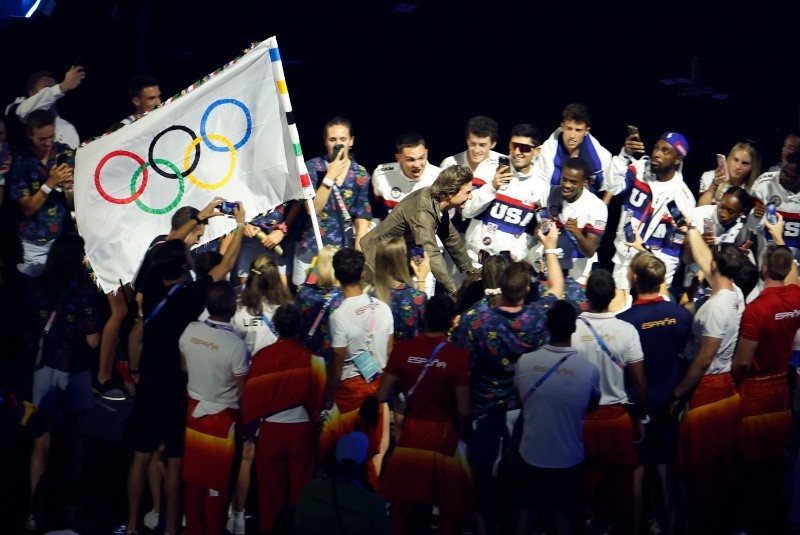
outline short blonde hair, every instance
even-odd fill
[[[651,293],[658,292],[666,275],[666,267],[663,261],[658,258],[651,252],[644,251],[638,253],[631,262],[630,267],[636,277],[636,288],[639,293]]]
[[[339,249],[339,246],[329,244],[324,246],[318,254],[315,267],[317,272],[317,287],[328,289],[336,285],[336,280],[333,268],[333,257]]]

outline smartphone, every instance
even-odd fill
[[[704,218],[704,228],[703,233],[706,235],[714,235],[715,231],[715,226],[712,218]]]
[[[684,225],[685,221],[683,216],[677,205],[674,200],[667,201],[667,207],[669,211],[670,215],[677,226],[680,227]]]
[[[724,181],[729,183],[729,177],[726,159],[725,155],[721,154],[716,155],[718,169],[722,172]]]
[[[411,256],[414,261],[418,264],[422,262],[424,255],[424,246],[421,244],[415,244],[411,250]]]
[[[546,208],[542,208],[536,212],[536,216],[541,230],[544,235],[548,234],[552,225],[552,221]]]
[[[593,262],[591,266],[591,271],[594,271],[602,268],[601,262]]]
[[[503,250],[499,252],[499,254],[507,259],[509,263],[513,262],[510,250]]]
[[[4,165],[9,155],[10,150],[9,146],[9,142],[5,141],[0,144],[0,168]]]
[[[226,215],[233,215],[234,209],[238,208],[238,203],[235,202],[223,201],[219,208],[220,212]]]
[[[510,160],[508,157],[504,156],[500,156],[499,158],[498,156],[498,168],[503,167],[509,167],[510,169]]]
[[[635,235],[630,220],[624,224],[624,229],[625,239],[627,243],[635,243]]]
[[[628,136],[635,135],[638,139],[639,134],[639,130],[637,126],[631,125],[627,125],[627,128]]]
[[[56,158],[56,166],[59,166],[68,163],[68,157],[66,153],[59,153]]]
[[[776,205],[773,203],[768,203],[766,209],[766,218],[769,223],[774,225],[778,223]]]
[[[331,161],[332,161],[336,160],[339,153],[344,147],[344,145],[342,144],[335,144],[333,148],[332,158]]]

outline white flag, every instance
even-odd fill
[[[158,235],[168,233],[173,212],[186,205],[202,209],[216,196],[243,202],[248,220],[289,200],[313,197],[292,113],[276,39],[272,37],[256,45],[242,56],[129,125],[84,145],[77,150],[75,164],[75,207],[79,233],[85,238],[87,255],[103,291],[110,292],[132,280],[151,241]],[[210,220],[203,239],[207,241],[218,237],[236,227],[233,218],[215,217]]]

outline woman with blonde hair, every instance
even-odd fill
[[[343,299],[342,293],[335,278],[332,263],[333,257],[339,246],[327,244],[322,248],[305,282],[299,288],[295,298],[295,303],[301,311],[303,322],[300,338],[301,343],[314,354],[322,357],[329,363],[332,354],[331,343],[331,336],[329,331],[328,322],[331,312],[339,306]]]
[[[738,186],[749,192],[756,179],[760,175],[761,169],[760,157],[754,142],[748,141],[736,143],[731,150],[726,160],[727,170],[729,181],[725,182],[723,171],[718,168],[706,172],[701,175],[699,189],[700,196],[696,205],[718,204],[721,200],[724,193],[729,187]]]
[[[374,296],[390,306],[394,320],[394,341],[413,338],[422,330],[421,325],[424,308],[427,302],[427,296],[424,291],[425,279],[430,271],[430,265],[426,253],[420,258],[408,258],[407,249],[404,239],[397,237],[379,243],[376,249],[375,264],[375,272],[373,276]],[[414,272],[417,288],[413,286],[409,266]]]

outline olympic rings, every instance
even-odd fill
[[[146,164],[141,157],[129,151],[117,150],[109,153],[100,161],[95,171],[95,186],[100,196],[109,202],[116,204],[127,204],[136,200],[143,192],[147,184],[148,178],[147,170],[142,167]],[[140,164],[140,170],[144,169],[142,183],[138,190],[133,187],[131,188],[132,196],[125,198],[116,198],[109,195],[100,184],[100,173],[107,161],[116,156],[126,156],[131,158],[135,161]],[[135,186],[135,179],[133,184]]]
[[[165,178],[176,179],[180,177],[184,177],[193,172],[196,168],[199,162],[200,154],[200,146],[196,143],[195,158],[190,167],[188,164],[188,158],[184,161],[187,168],[186,172],[180,173],[180,172],[172,174],[162,171],[156,164],[154,160],[154,147],[158,140],[164,135],[171,131],[180,130],[188,133],[191,139],[195,139],[197,136],[192,130],[187,127],[180,125],[173,125],[163,130],[152,139],[148,152],[148,160],[152,169]]]
[[[217,134],[208,134],[209,138],[219,141],[226,145],[231,155],[230,165],[227,173],[221,180],[212,184],[203,183],[192,174],[187,175],[190,181],[199,187],[205,189],[217,189],[225,185],[231,179],[236,163],[236,154],[235,147],[228,138]],[[200,138],[195,138],[189,146],[184,156],[184,165],[188,166],[190,152],[194,146],[199,146]]]
[[[234,99],[218,99],[207,108],[202,117],[200,124],[200,133],[203,140],[207,147],[214,151],[221,152],[225,152],[227,147],[219,147],[211,143],[209,140],[212,136],[206,134],[206,124],[211,112],[217,107],[226,104],[232,104],[240,108],[244,113],[247,123],[247,127],[244,135],[240,141],[234,145],[235,150],[241,148],[248,140],[252,132],[252,118],[249,110],[245,104],[238,100]]]
[[[171,211],[179,204],[185,192],[185,180],[187,176],[191,182],[201,188],[211,190],[220,188],[226,185],[233,175],[237,160],[237,150],[246,144],[252,134],[253,122],[249,108],[241,101],[229,98],[215,100],[205,109],[200,122],[200,137],[193,130],[183,125],[171,125],[155,135],[149,145],[147,160],[132,152],[125,150],[114,150],[105,155],[96,166],[94,179],[97,191],[102,198],[111,203],[118,204],[128,204],[134,202],[139,209],[152,214],[161,215]],[[130,187],[131,195],[123,198],[111,196],[103,187],[100,180],[101,171],[109,160],[118,156],[124,156],[133,159],[139,166],[131,177]],[[247,122],[243,137],[235,144],[227,137],[220,134],[211,134],[206,131],[207,123],[211,113],[216,108],[228,103],[241,109]],[[149,207],[139,200],[148,184],[149,176],[148,168],[152,168],[158,174],[168,179],[178,179],[179,189],[176,197],[167,206],[160,208]],[[214,183],[203,182],[194,174],[199,164],[201,153],[200,140],[213,152],[230,152],[230,166],[222,179]],[[187,133],[192,140],[184,153],[183,164],[183,171],[172,161],[162,158],[155,158],[155,144],[167,133],[178,130]],[[137,189],[136,184],[141,174],[142,181]],[[212,140],[222,144],[216,146]],[[194,159],[190,158],[194,148]],[[172,172],[167,172],[164,167]]]
[[[136,205],[143,211],[156,215],[167,213],[177,206],[183,196],[185,188],[185,184],[180,170],[170,161],[163,159],[156,159],[155,163],[161,164],[166,166],[175,172],[179,182],[179,191],[177,196],[170,204],[163,208],[157,209],[149,207],[137,199],[135,199]],[[146,168],[151,165],[150,162],[144,162],[133,174],[130,186],[132,192],[136,191],[135,185],[139,175],[146,171]]]

